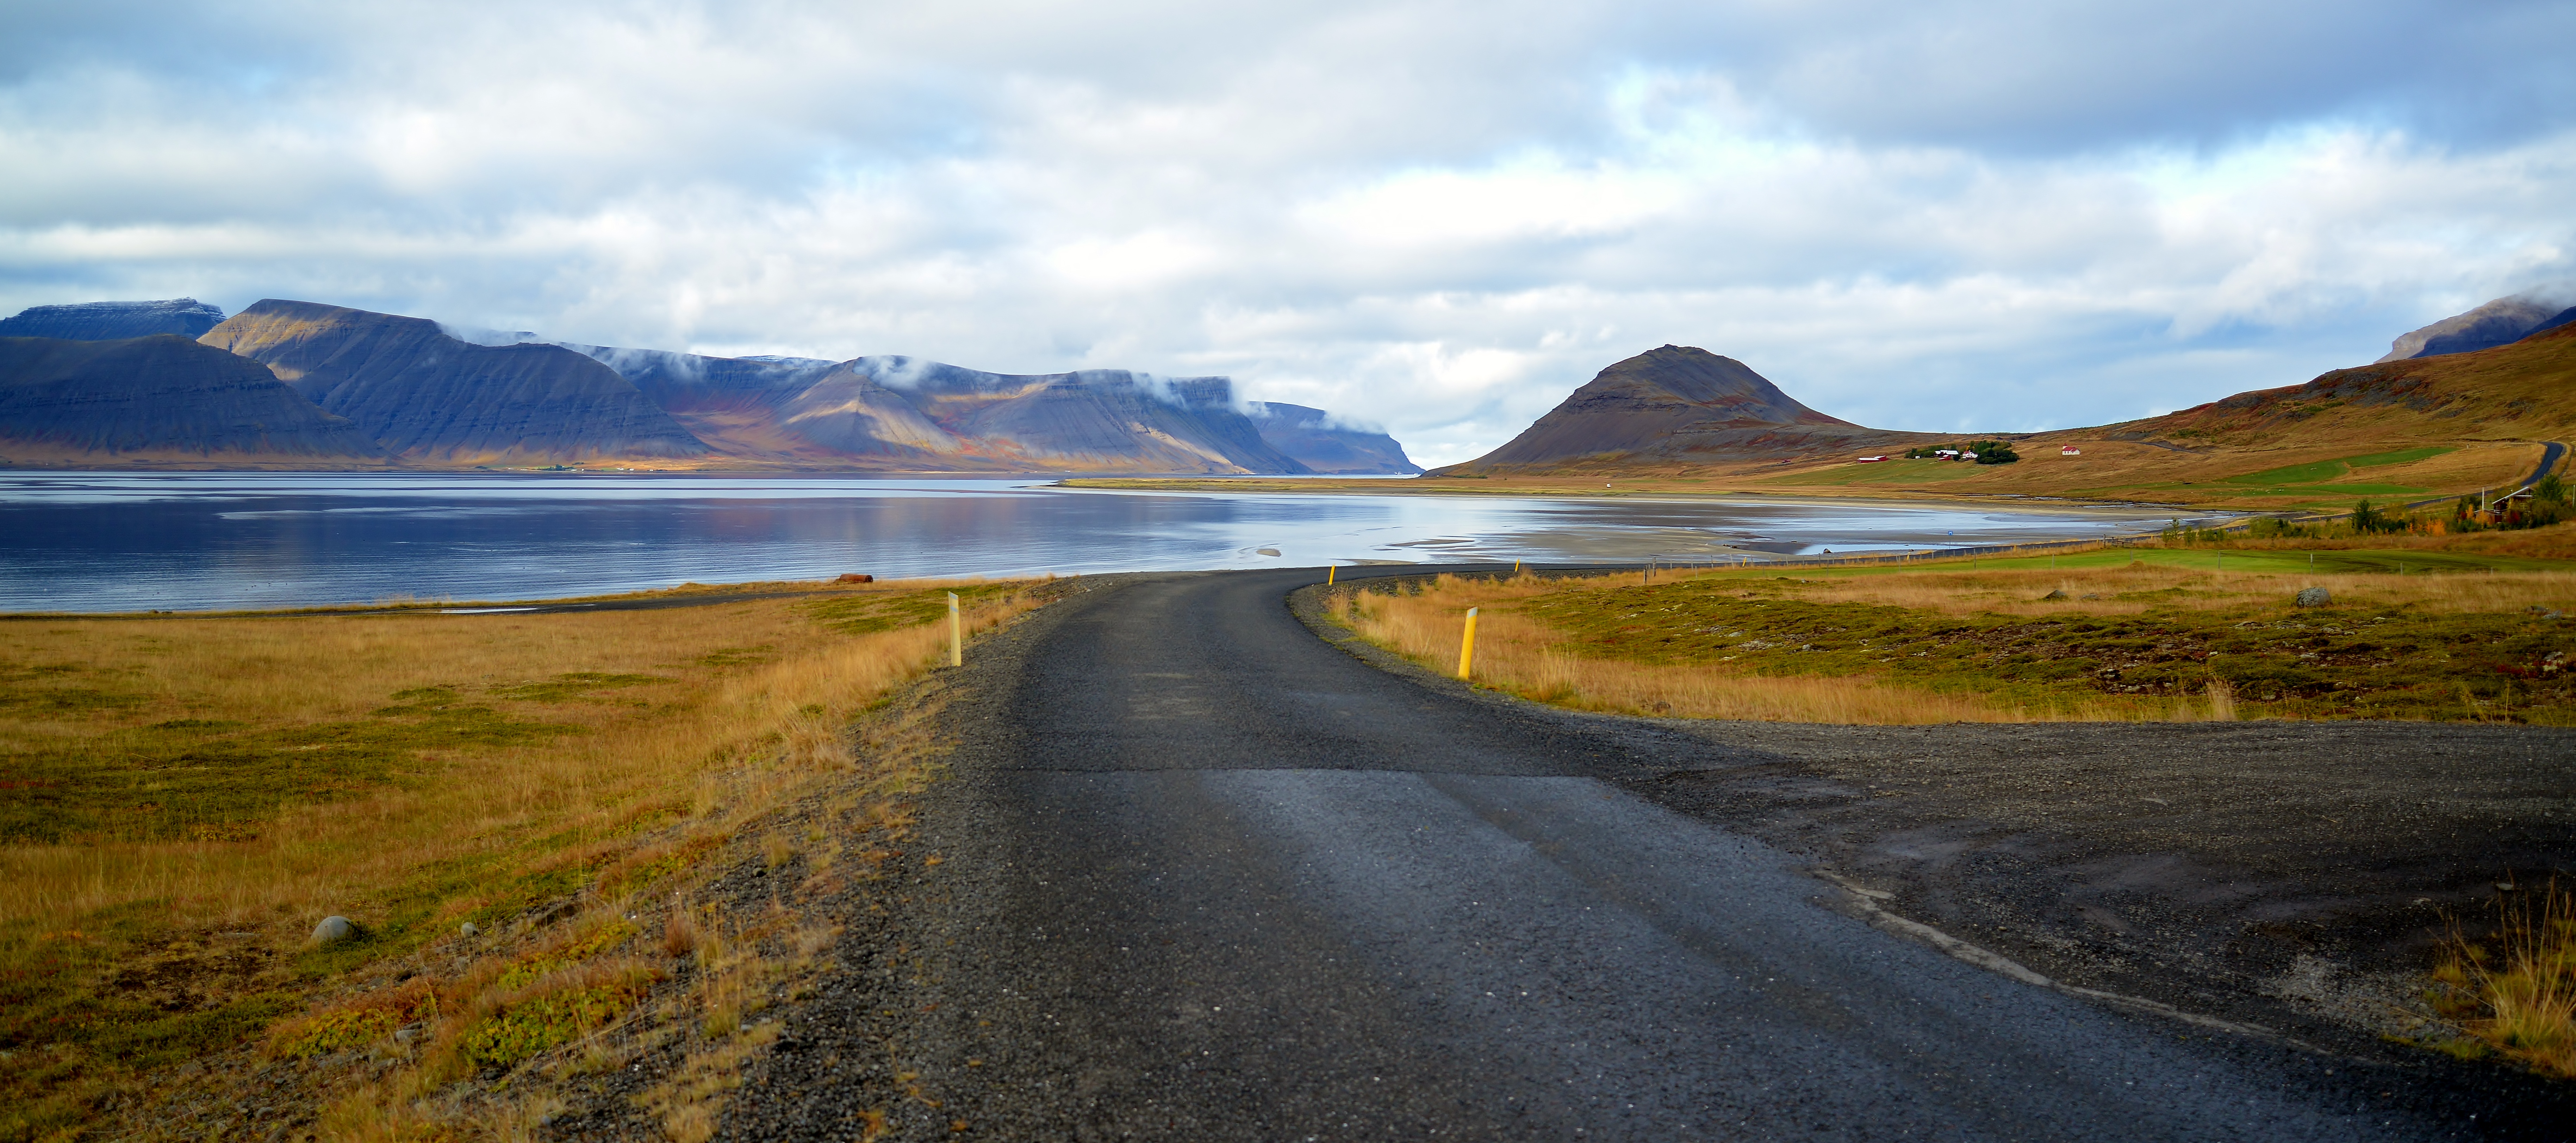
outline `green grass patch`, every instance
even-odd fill
[[[2264,486],[2267,492],[2253,494],[2283,494],[2280,490],[2293,486],[2325,484],[2349,475],[2352,469],[2383,467],[2412,463],[2456,451],[2456,446],[2430,446],[2418,448],[2361,455],[2287,466],[2223,478],[2225,483]],[[2427,491],[2419,488],[2384,484],[2337,485],[2335,489],[2356,494],[2412,494]],[[2176,485],[2160,485],[2156,487],[2180,487]]]
[[[2343,463],[2355,468],[2379,467],[2412,463],[2457,451],[2458,446],[2428,446],[2417,448],[2392,451],[2345,458]]]
[[[2313,485],[2230,488],[2196,485],[2191,487],[2205,489],[2211,494],[2230,497],[2281,497],[2312,498],[2317,497],[2406,496],[2429,495],[2434,490],[2422,487],[2381,483],[2335,483]],[[2348,507],[2350,501],[2314,500],[2310,502],[2325,508]],[[2157,490],[2178,490],[2182,485],[2152,486]]]

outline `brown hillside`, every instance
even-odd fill
[[[1684,432],[1662,447],[1632,445],[1553,462],[1502,466],[1491,463],[1542,434],[1546,418],[1501,452],[1442,472],[1548,480],[1612,474],[1667,490],[1805,492],[1871,496],[2052,496],[2258,509],[2342,509],[2363,498],[2398,503],[2517,486],[2533,474],[2549,442],[2576,439],[2576,324],[2482,351],[2387,362],[2330,372],[2302,385],[2244,393],[2168,415],[2105,426],[2027,434],[1966,434],[1944,437],[1820,425],[1742,423],[1725,434],[1729,448],[1693,449],[1692,444],[1719,434]],[[1911,442],[1964,441],[1981,435],[2014,441],[2021,462],[1990,466],[1930,460],[1859,463],[1861,454],[1900,454]],[[1571,399],[1549,417],[1564,420],[1583,406]],[[1646,431],[1650,419],[1631,415],[1628,425]]]

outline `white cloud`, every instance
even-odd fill
[[[1740,357],[1816,408],[1865,423],[1933,429],[2029,428],[2116,420],[2373,359],[2399,331],[2576,270],[2576,91],[2551,48],[2576,27],[2566,5],[2121,6],[1415,4],[969,5],[126,6],[0,8],[0,306],[188,293],[235,309],[262,296],[306,297],[603,344],[833,357],[901,353],[1014,372],[1087,367],[1235,374],[1249,392],[1385,424],[1429,461],[1458,460],[1499,444],[1608,362],[1671,341]],[[2365,69],[2332,62],[2398,52],[2409,66]]]

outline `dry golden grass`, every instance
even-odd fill
[[[0,668],[28,664],[84,686],[11,692],[39,700],[116,692],[116,703],[0,702],[0,766],[17,757],[116,757],[158,726],[223,723],[208,735],[403,723],[386,705],[435,687],[450,700],[498,708],[498,719],[557,729],[465,745],[403,739],[405,761],[387,781],[343,783],[323,801],[289,802],[217,842],[99,834],[0,846],[0,943],[24,964],[61,963],[67,946],[97,965],[25,995],[74,1013],[116,1003],[122,957],[156,955],[183,967],[224,930],[299,968],[232,982],[196,981],[205,1001],[303,995],[323,1001],[288,1032],[333,1019],[381,1036],[384,1018],[346,1006],[342,978],[383,957],[480,958],[439,985],[437,1050],[396,1075],[339,1096],[321,1124],[329,1138],[404,1138],[437,1124],[508,1138],[535,1118],[516,1102],[427,1098],[464,1067],[451,1046],[503,1007],[571,988],[642,996],[650,967],[547,950],[546,932],[596,932],[673,952],[724,955],[720,932],[679,911],[648,940],[617,928],[637,889],[660,884],[821,778],[852,778],[859,829],[900,828],[909,812],[892,801],[927,778],[922,749],[881,773],[858,774],[848,727],[861,710],[945,660],[945,619],[904,627],[940,585],[912,582],[832,593],[841,610],[825,613],[812,600],[776,598],[677,609],[554,614],[52,619],[0,623]],[[98,1098],[117,1087],[154,1090],[147,1071],[181,1054],[223,1051],[234,1041],[208,1033],[136,1057],[65,1041],[43,1050],[55,1076],[8,1081],[0,1129],[76,1130]],[[587,884],[588,922],[467,939],[455,934],[458,920],[515,914],[506,883],[534,879],[551,894]],[[387,933],[342,953],[296,952],[315,920],[333,912]],[[1010,585],[959,585],[973,601],[967,630],[979,632],[1037,605]],[[514,947],[569,959],[531,983],[509,975]],[[737,995],[702,1013],[708,1024],[739,1023],[751,999]],[[774,868],[800,847],[772,834],[757,852]]]
[[[1590,710],[1700,718],[1859,724],[2025,721],[2049,717],[2120,718],[2108,709],[2067,712],[1999,708],[1968,696],[1952,696],[1861,678],[1765,677],[1714,667],[1659,666],[1577,656],[1562,649],[1563,641],[1549,628],[1506,610],[1481,611],[1472,680],[1543,702]],[[1572,581],[1525,576],[1504,582],[1442,576],[1421,594],[1367,590],[1335,595],[1331,614],[1370,641],[1445,674],[1454,669],[1462,635],[1461,617],[1468,606],[1491,609],[1495,604],[1611,582],[1640,583],[1639,575]]]
[[[1642,606],[1629,594],[1649,582],[1642,573],[1584,577],[1439,578],[1414,588],[1356,588],[1330,596],[1329,612],[1364,638],[1443,674],[1454,672],[1466,609],[1480,608],[1473,680],[1526,698],[1580,709],[1684,717],[1857,724],[2044,721],[2233,720],[2242,717],[2239,693],[2221,678],[2194,681],[2184,694],[2049,694],[1909,685],[1882,667],[1795,673],[1726,662],[1654,662],[1577,650],[1585,644],[1564,629],[1522,613],[1522,604],[1543,600],[1604,619],[1606,609]],[[2093,565],[2049,569],[2026,558],[1983,569],[1953,561],[1913,570],[1811,572],[1799,578],[1744,572],[1662,574],[1650,582],[1667,589],[1680,584],[1748,599],[1786,591],[1802,604],[1853,604],[1900,608],[1920,614],[2036,619],[2233,613],[2259,607],[2274,612],[2301,587],[2326,586],[2344,614],[2407,607],[2414,613],[2519,614],[2539,605],[2576,612],[2576,571],[2529,571],[2428,575],[2310,575],[2281,570],[2225,572],[2169,564],[2109,562],[2126,555],[2099,552]]]
[[[2337,601],[2362,608],[2411,605],[2427,610],[2458,612],[2516,611],[2537,603],[2562,608],[2576,606],[2576,570],[2404,576],[2362,574],[2340,575],[2277,569],[2267,561],[2256,570],[2225,571],[2152,564],[2082,567],[2072,564],[2060,570],[2029,566],[2026,557],[2018,565],[1978,571],[1954,564],[1909,573],[1816,577],[1803,596],[1820,601],[1865,603],[1927,610],[1956,615],[1982,613],[2019,616],[2140,614],[2152,607],[2216,612],[2280,600],[2304,587],[2325,587]],[[2065,600],[2042,600],[2052,590],[2066,593]],[[2165,592],[2149,600],[2112,598]]]
[[[2445,961],[2434,973],[2447,1014],[2463,1020],[2463,1026],[2501,1055],[2560,1079],[2576,1079],[2576,900],[2554,878],[2534,897],[2505,905],[2493,942],[2473,942],[2454,931]]]
[[[576,614],[39,621],[0,625],[0,657],[61,663],[128,678],[153,701],[108,716],[0,721],[0,753],[50,739],[113,755],[124,730],[173,719],[220,719],[269,727],[359,719],[403,690],[444,685],[468,693],[544,683],[566,673],[650,674],[670,681],[609,691],[595,701],[550,707],[546,720],[579,726],[584,734],[491,750],[427,750],[435,779],[281,813],[250,842],[112,842],[0,847],[0,922],[62,928],[97,910],[144,900],[168,901],[171,925],[270,929],[283,936],[430,862],[513,844],[537,828],[610,827],[639,802],[678,796],[702,816],[760,796],[764,773],[802,773],[846,755],[842,727],[855,711],[939,661],[946,638],[944,623],[851,637],[816,625],[793,599],[691,608]],[[972,617],[977,631],[1026,608],[1016,600],[985,608]],[[745,648],[766,648],[745,666],[708,666],[700,661]],[[883,585],[892,593],[931,585]]]

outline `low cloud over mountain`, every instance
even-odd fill
[[[897,355],[834,361],[785,357],[726,357],[545,342],[532,333],[461,330],[420,319],[307,302],[268,299],[203,332],[204,349],[237,364],[227,376],[268,386],[303,417],[351,438],[326,448],[289,433],[264,461],[293,464],[325,457],[381,455],[416,466],[491,466],[616,463],[699,468],[750,467],[891,471],[1278,474],[1415,471],[1391,438],[1328,426],[1322,411],[1287,405],[1248,417],[1227,377],[1168,378],[1119,370],[1007,376]],[[163,387],[149,412],[122,397],[134,380],[43,365],[71,349],[30,356],[4,380],[49,395],[17,407],[24,424],[0,424],[0,432],[38,432],[51,442],[46,463],[83,453],[78,441],[129,442],[137,437],[221,440],[198,451],[241,459],[262,452],[258,435],[233,431],[240,401],[218,385]],[[12,321],[80,332],[200,312],[192,303],[116,303],[109,307],[42,307]],[[92,462],[114,464],[131,443],[101,443]],[[56,340],[58,348],[111,343]]]

